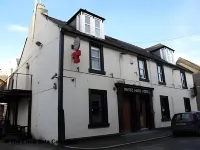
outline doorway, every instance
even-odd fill
[[[124,133],[132,132],[131,131],[131,112],[130,114],[131,110],[130,99],[130,95],[128,94],[124,96],[123,109],[123,119],[124,129]]]
[[[151,102],[150,95],[140,94],[131,94],[127,92],[124,92],[123,97],[123,114],[122,112],[123,120],[123,133],[135,132],[138,131],[146,129],[151,129],[152,127],[152,125],[150,124],[154,123],[154,120],[151,119],[153,119],[152,114]]]

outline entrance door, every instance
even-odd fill
[[[130,119],[130,100],[127,95],[126,97],[125,95],[123,103],[123,120],[124,132],[130,132],[131,131],[131,127],[130,122],[131,124]]]
[[[146,128],[146,103],[144,99],[140,99],[140,121],[141,129]]]

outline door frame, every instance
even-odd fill
[[[123,115],[123,95],[127,92],[132,93],[133,101],[137,102],[139,99],[139,94],[148,94],[150,98],[150,104],[152,112],[151,115],[151,119],[150,126],[152,126],[148,129],[154,129],[155,127],[154,115],[153,100],[153,92],[154,88],[145,87],[141,86],[125,84],[121,83],[115,83],[115,85],[117,89],[117,94],[118,106],[118,110],[119,128],[119,133],[123,133],[124,132]],[[140,129],[140,121],[139,123],[135,125],[135,129],[136,131],[139,127]],[[133,119],[131,119],[131,126],[133,126]],[[137,110],[130,110],[133,111],[139,111]],[[136,120],[138,119],[137,117]]]

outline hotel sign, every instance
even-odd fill
[[[126,92],[137,93],[146,94],[150,94],[150,91],[145,89],[133,88],[124,88],[125,93]]]

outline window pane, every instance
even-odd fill
[[[96,28],[100,28],[100,21],[99,20],[95,20],[95,26]]]
[[[88,33],[90,33],[90,25],[87,25],[86,23],[85,27],[85,31]]]
[[[96,58],[100,58],[100,53],[99,49],[97,49],[91,48],[91,56]]]
[[[95,29],[95,35],[98,37],[100,37],[100,29],[96,28]]]
[[[90,17],[89,16],[85,16],[85,22],[86,24],[90,24]]]
[[[158,73],[159,73],[163,72],[161,70],[161,66],[158,66]]]
[[[101,95],[99,94],[92,94],[92,99],[91,97],[92,103],[92,123],[97,124],[102,122],[102,110]]]
[[[186,114],[182,114],[182,119],[180,120],[186,121],[190,121],[190,114],[188,113],[184,113]]]
[[[146,71],[142,69],[138,70],[140,71],[140,78],[145,79],[146,79],[145,72]]]
[[[183,73],[181,73],[181,78],[182,86],[185,87],[186,87],[186,85],[185,78]]]
[[[170,113],[169,106],[168,97],[161,97],[160,101],[161,99],[161,107],[162,117],[164,120],[168,119],[166,120],[170,119]]]
[[[139,60],[139,67],[140,69],[144,69],[144,61]]]
[[[100,68],[100,60],[97,58],[91,58],[92,62],[92,69],[98,70],[102,70]]]

